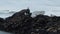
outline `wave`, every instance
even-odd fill
[[[10,34],[12,33],[1,31],[0,30],[0,34]]]
[[[0,14],[9,13],[15,13],[15,11],[4,10],[0,10]]]
[[[1,18],[5,18],[11,16],[15,13],[17,12],[14,11],[4,10],[0,10],[0,16]]]
[[[32,12],[32,13],[31,17],[35,17],[40,14],[44,15],[45,13],[45,11],[36,11]]]

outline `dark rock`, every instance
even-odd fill
[[[5,20],[1,18],[0,19],[0,26],[1,28],[0,29],[5,31],[14,33],[15,34],[57,34],[57,31],[60,26],[60,17],[55,16],[51,17],[46,15],[37,15],[37,16],[33,18],[31,17],[32,13],[31,14],[29,9],[24,9],[22,10],[18,12],[17,12],[11,16],[5,19]],[[59,32],[58,31],[58,33],[59,33]]]

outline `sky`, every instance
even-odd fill
[[[31,12],[36,11],[46,11],[46,14],[50,14],[59,15],[60,7],[60,3],[59,5],[60,1],[60,0],[0,0],[0,10],[11,10],[18,11],[22,9],[30,8]]]

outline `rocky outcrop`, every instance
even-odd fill
[[[0,26],[2,29],[3,30],[9,32],[11,32],[15,34],[56,34],[60,32],[56,32],[59,30],[60,26],[59,22],[60,24],[60,17],[55,16],[51,17],[46,15],[40,15],[40,14],[33,18],[31,17],[32,13],[31,14],[29,9],[24,9],[22,10],[18,12],[17,12],[11,16],[5,19],[5,20],[1,18],[0,19],[0,25],[2,26]]]
[[[4,23],[6,25],[6,27],[4,25],[6,31],[10,31],[10,32],[19,32],[20,33],[20,32],[23,33],[24,30],[27,30],[27,31],[24,32],[28,32],[28,30],[30,30],[32,26],[32,22],[31,21],[32,21],[32,17],[30,17],[31,16],[31,14],[29,9],[25,9],[20,11],[20,12],[18,12],[12,15],[14,15],[5,19],[7,23]],[[29,29],[27,30],[27,29]],[[30,27],[29,27],[30,26]]]

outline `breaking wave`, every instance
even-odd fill
[[[15,12],[15,11],[3,10],[0,11],[0,16],[1,18],[5,18],[10,16],[14,14]]]

